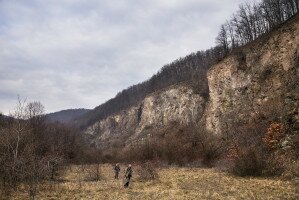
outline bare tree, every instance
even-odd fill
[[[219,33],[216,39],[216,43],[222,47],[225,55],[226,54],[229,52],[228,32],[227,30],[227,26],[226,24],[222,24],[224,25],[221,25],[221,28]]]
[[[241,4],[237,13],[232,16],[231,20],[222,25],[220,29],[219,33],[216,39],[216,43],[226,50],[242,45],[254,40],[261,35],[272,30],[278,25],[282,23],[293,16],[298,12],[298,0],[263,0],[259,3],[248,4],[250,3]]]

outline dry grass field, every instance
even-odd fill
[[[234,199],[238,200],[243,199],[298,199],[298,191],[294,183],[277,179],[255,178],[246,178],[234,177],[223,172],[220,172],[214,169],[190,168],[178,168],[174,167],[158,169],[159,180],[148,182],[142,182],[133,173],[133,182],[129,189],[124,189],[122,185],[122,179],[118,180],[113,179],[112,165],[101,165],[100,169],[103,178],[99,181],[83,181],[87,171],[82,172],[78,166],[73,166],[69,168],[63,177],[64,181],[59,183],[51,184],[47,183],[40,187],[36,199],[57,199],[61,200],[68,199],[102,199],[121,200],[138,199],[147,200],[168,199],[172,200],[179,199],[184,199],[188,200],[195,199]],[[13,195],[13,199],[28,199],[28,195],[21,189],[18,194]],[[125,167],[121,166],[122,175]]]

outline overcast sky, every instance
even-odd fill
[[[241,0],[85,0],[0,0],[0,112],[7,114],[14,109],[18,95],[30,101],[42,101],[47,113],[70,108],[93,108],[113,97],[121,90],[131,85],[146,80],[164,65],[178,58],[199,50],[203,50],[213,46],[220,25],[236,11]]]

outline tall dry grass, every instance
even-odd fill
[[[157,169],[159,180],[143,182],[138,180],[137,171],[133,171],[133,176],[132,183],[129,189],[124,189],[122,180],[123,178],[125,166],[121,164],[121,179],[115,180],[111,164],[100,165],[101,179],[98,181],[85,181],[84,177],[88,176],[90,166],[71,166],[60,180],[64,180],[57,183],[46,183],[41,186],[37,195],[37,199],[58,199],[62,200],[71,199],[98,199],[113,200],[117,199],[121,200],[134,199],[156,199],[241,199],[296,199],[297,197],[295,184],[289,181],[276,179],[258,178],[253,178],[247,177],[245,178],[235,177],[223,172],[220,172],[215,169],[189,168],[180,168],[176,167],[162,168]],[[19,188],[18,192],[14,194],[13,199],[28,199],[28,195],[23,188]],[[133,165],[133,170],[139,167]]]

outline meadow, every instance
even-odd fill
[[[143,181],[139,180],[136,170],[133,176],[132,183],[128,189],[123,188],[123,177],[125,166],[121,166],[121,176],[119,180],[115,180],[111,164],[100,165],[100,181],[93,181],[86,179],[89,173],[88,166],[81,167],[77,166],[68,167],[65,173],[61,175],[60,180],[53,182],[47,182],[39,186],[36,199],[58,199],[62,200],[71,199],[89,199],[122,200],[139,199],[146,200],[169,199],[173,200],[184,199],[188,200],[195,199],[273,199],[298,199],[298,183],[274,178],[255,178],[247,177],[243,178],[234,176],[216,169],[201,168],[169,167],[157,168],[158,175],[158,179],[151,181]],[[18,192],[13,194],[12,199],[29,199],[25,188],[20,188]],[[133,166],[134,170],[137,166]]]

